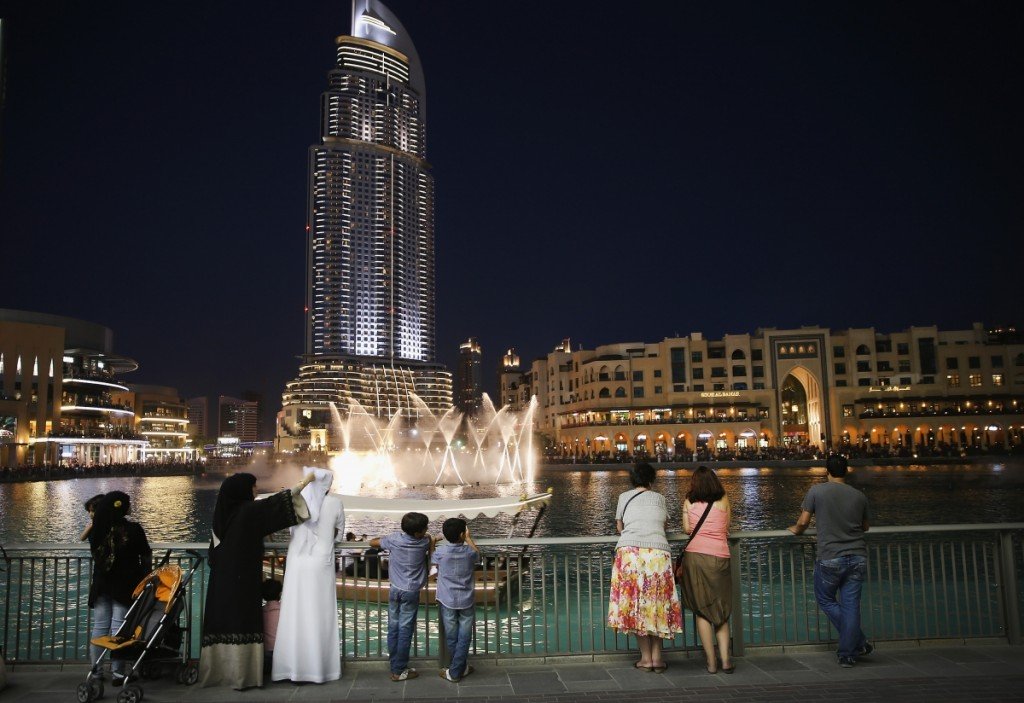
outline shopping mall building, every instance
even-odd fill
[[[10,468],[59,464],[84,466],[149,460],[177,460],[190,457],[192,450],[187,445],[187,411],[174,389],[158,386],[126,385],[120,377],[139,368],[137,362],[114,351],[112,330],[104,326],[83,320],[34,312],[0,309],[0,467]]]
[[[870,328],[833,331],[826,328],[768,329],[710,340],[697,333],[653,343],[620,343],[573,351],[568,339],[524,370],[511,349],[498,374],[502,401],[518,408],[537,395],[536,428],[560,454],[576,456],[639,454],[690,458],[695,451],[738,451],[797,445],[821,449],[854,445],[867,449],[967,448],[1008,447],[1024,444],[1024,337],[1013,329],[990,329],[978,324],[967,330],[941,331],[935,327],[916,327],[885,335]]]

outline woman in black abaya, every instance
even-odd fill
[[[210,574],[207,592],[200,664],[200,686],[228,685],[238,690],[263,685],[263,629],[261,592],[264,536],[296,524],[310,517],[300,491],[314,478],[312,472],[291,490],[287,489],[261,500],[256,501],[256,478],[252,474],[238,473],[225,479],[219,492],[213,519],[213,534],[209,551]]]

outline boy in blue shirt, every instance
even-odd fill
[[[417,619],[420,591],[426,582],[428,570],[428,559],[434,548],[435,539],[427,533],[428,519],[426,515],[411,511],[403,516],[400,530],[384,537],[370,540],[371,547],[388,550],[390,564],[389,575],[390,581],[387,642],[391,680],[397,682],[415,678],[419,675],[415,668],[408,667],[410,646]]]
[[[451,658],[450,667],[440,670],[440,677],[451,682],[457,682],[475,670],[467,664],[468,652],[475,624],[475,568],[479,562],[479,550],[471,538],[466,521],[459,518],[450,518],[443,523],[442,532],[447,543],[440,545],[433,554],[432,560],[437,566],[437,597],[447,645]]]

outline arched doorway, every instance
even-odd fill
[[[666,457],[671,456],[674,450],[674,446],[672,445],[670,435],[664,432],[658,432],[654,438],[654,451],[656,456],[661,457]]]
[[[757,434],[752,428],[746,428],[740,432],[736,442],[737,449],[753,449],[756,447],[757,439]]]
[[[634,454],[646,456],[649,452],[648,437],[647,433],[642,433],[635,436],[633,441],[634,445]]]
[[[692,437],[686,431],[680,431],[675,438],[675,453],[677,457],[685,457],[693,452],[690,444]]]
[[[713,433],[707,430],[702,430],[696,434],[696,446],[698,450],[705,450],[712,446],[712,441],[714,437]]]
[[[627,438],[623,433],[617,433],[614,439],[615,447],[615,451],[620,454],[628,453],[629,449]]]
[[[780,420],[783,444],[794,446],[810,444],[821,448],[824,434],[824,419],[822,411],[822,395],[819,383],[809,371],[802,367],[795,367],[785,378],[780,389]]]

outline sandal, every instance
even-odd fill
[[[660,663],[662,664],[652,666],[650,670],[654,673],[662,673],[667,670],[668,666],[665,662]]]
[[[653,671],[653,666],[648,666],[642,665],[639,661],[634,663],[634,668],[636,669],[649,672]]]

